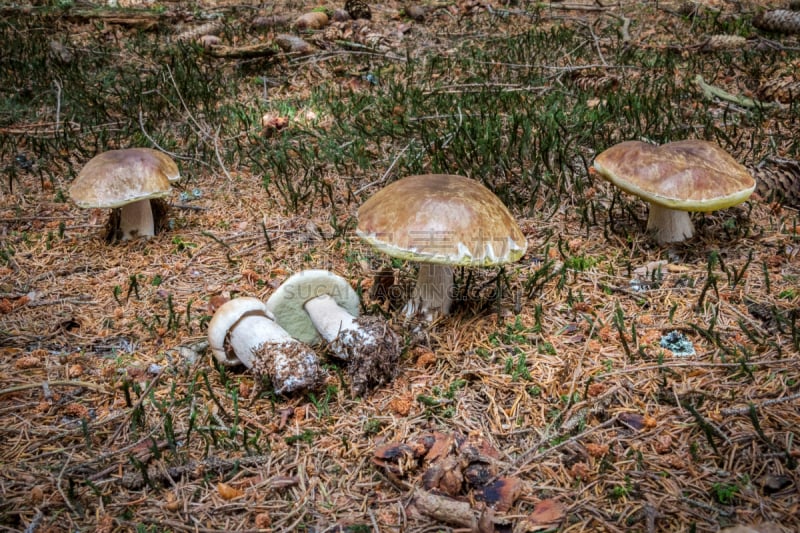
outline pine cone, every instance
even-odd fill
[[[753,20],[753,25],[758,28],[764,30],[790,34],[795,33],[800,33],[800,12],[782,9],[760,12]]]
[[[198,40],[205,35],[215,35],[223,29],[223,22],[216,20],[183,31],[175,36],[173,39],[177,42],[193,42]]]
[[[790,207],[800,209],[800,162],[794,160],[774,158],[768,158],[751,169],[756,180],[758,193],[769,201],[774,201]]]
[[[369,4],[363,0],[347,0],[344,6],[344,8],[348,13],[352,19],[371,19],[371,10]]]
[[[575,85],[580,89],[584,91],[598,93],[616,88],[619,85],[620,81],[619,77],[611,75],[587,75],[579,75],[574,78]]]
[[[757,90],[758,99],[769,102],[776,101],[787,104],[800,99],[800,81],[791,76],[785,76],[784,77],[763,81]]]
[[[705,51],[734,50],[743,48],[747,44],[747,39],[741,36],[720,34],[722,35],[713,35],[703,44],[702,49]]]

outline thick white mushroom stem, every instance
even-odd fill
[[[432,322],[449,313],[452,302],[453,278],[453,270],[451,266],[427,263],[420,263],[416,284],[410,299],[403,308],[403,313],[407,319],[420,317],[428,322]]]
[[[400,354],[400,338],[388,325],[385,320],[375,316],[363,316],[355,317],[342,307],[329,295],[322,295],[305,302],[304,308],[321,337],[327,341],[333,354],[348,363],[348,371],[351,377],[351,386],[355,394],[361,394],[371,388],[390,381],[395,375]]]
[[[149,237],[155,235],[155,227],[153,214],[149,198],[127,204],[121,207],[120,218],[120,228],[122,235],[122,240],[127,240],[138,237]]]
[[[369,345],[375,345],[377,340],[367,332],[361,331],[355,317],[342,307],[329,295],[322,295],[305,302],[304,307],[319,334],[329,343],[334,354],[341,359],[346,360],[350,358],[347,348],[355,343],[356,337],[360,337],[359,341]]]
[[[650,203],[647,227],[648,231],[652,232],[656,241],[660,243],[680,242],[692,237],[694,233],[694,228],[689,213],[685,211],[677,210]]]
[[[271,381],[276,394],[283,394],[313,387],[318,383],[322,374],[317,355],[310,347],[292,338],[283,328],[263,314],[250,314],[242,317],[227,334],[230,347],[242,363],[253,371],[257,377],[268,377]]]

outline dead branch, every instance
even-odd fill
[[[92,9],[68,10],[63,17],[66,21],[81,23],[99,21],[109,24],[115,24],[147,31],[153,30],[164,23],[181,21],[184,17],[182,13],[174,11],[166,11],[159,13],[149,10],[138,10],[134,9],[128,10],[95,8]]]
[[[247,59],[271,57],[277,54],[276,46],[271,42],[239,47],[234,47],[223,45],[217,45],[213,46],[208,49],[208,54],[216,58],[227,59]]]
[[[478,519],[470,503],[456,500],[443,496],[437,495],[421,489],[417,489],[414,493],[413,504],[417,511],[424,515],[437,521],[468,528],[472,531],[476,531],[478,526]]]
[[[210,470],[218,474],[223,474],[238,468],[256,467],[270,462],[271,458],[268,454],[234,459],[222,459],[215,457],[209,457],[200,461],[191,461],[183,465],[163,469],[152,466],[148,468],[147,478],[151,484],[162,484],[174,481],[186,476],[193,479],[204,476],[206,472]],[[119,481],[127,488],[134,490],[144,487],[145,481],[141,473],[125,474]],[[296,485],[300,482],[299,478],[293,477],[287,478],[282,477],[271,480],[270,488],[281,488]]]

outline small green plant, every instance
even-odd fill
[[[787,289],[783,290],[779,293],[778,298],[783,299],[790,300],[794,300],[798,295],[799,294],[797,290],[792,288],[793,289]]]
[[[515,350],[517,354],[516,358],[512,357],[507,357],[505,364],[505,372],[511,376],[513,381],[530,381],[532,377],[527,365],[527,359],[525,353],[517,349]]]
[[[614,485],[610,492],[610,497],[613,499],[621,499],[629,495],[632,489],[632,485],[630,480],[628,476],[625,476],[624,484],[618,485]]]
[[[330,415],[330,399],[335,396],[338,391],[338,387],[335,385],[328,385],[325,390],[324,394],[318,398],[313,392],[309,393],[309,399],[316,409],[318,418],[326,417]]]
[[[724,505],[728,505],[732,504],[736,496],[739,492],[738,486],[734,484],[722,483],[712,483],[712,495],[717,502]]]
[[[492,332],[488,338],[490,343],[494,346],[517,346],[523,344],[530,344],[530,340],[529,336],[530,330],[523,325],[520,316],[516,316],[513,323],[506,324],[501,331]]]
[[[363,431],[366,436],[370,436],[378,434],[384,426],[384,422],[380,420],[374,418],[370,418],[365,422],[363,427]]]
[[[581,272],[585,271],[593,267],[598,262],[597,258],[578,255],[580,256],[570,256],[566,258],[564,262],[566,267],[569,269]]]
[[[190,242],[184,241],[182,237],[178,236],[174,236],[172,239],[172,244],[175,245],[176,252],[187,252],[191,257],[191,249],[196,248],[197,244]]]
[[[303,442],[310,445],[313,444],[314,438],[316,434],[314,431],[307,429],[298,434],[289,436],[284,439],[286,443],[290,445],[296,443]]]

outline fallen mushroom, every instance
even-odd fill
[[[331,352],[338,358],[346,361],[354,394],[362,394],[367,390],[390,380],[396,373],[400,352],[400,338],[381,317],[373,316],[359,316],[360,301],[358,295],[344,278],[324,270],[306,270],[290,276],[267,300],[267,309],[274,315],[276,322],[297,339],[312,344],[324,339],[329,345]]]
[[[170,183],[181,179],[176,163],[164,153],[148,148],[131,148],[104,152],[91,159],[83,168],[71,185],[69,195],[79,208],[104,208],[119,209],[118,227],[111,227],[110,240],[126,240],[136,237],[147,237],[155,235],[157,223],[151,201],[167,196],[170,191]]]
[[[689,213],[695,211],[713,211],[733,206],[745,201],[755,189],[756,182],[747,169],[716,144],[700,140],[683,140],[658,146],[638,141],[626,141],[611,147],[596,156],[593,167],[598,174],[623,190],[639,197],[650,204],[647,227],[658,243],[680,242],[693,236],[694,228]]]
[[[208,336],[209,346],[216,360],[226,366],[244,365],[252,370],[257,377],[270,377],[275,393],[284,394],[313,387],[320,382],[323,372],[320,367],[317,354],[305,344],[295,339],[273,320],[264,303],[254,297],[242,297],[228,301],[217,309],[208,325]]]
[[[417,281],[412,295],[403,311],[407,318],[421,316],[429,322],[449,313],[452,301],[453,266],[487,267],[518,261],[528,248],[526,239],[510,212],[491,191],[476,181],[462,176],[434,174],[411,176],[399,180],[378,191],[359,208],[356,233],[375,248],[391,256],[420,263]]]

